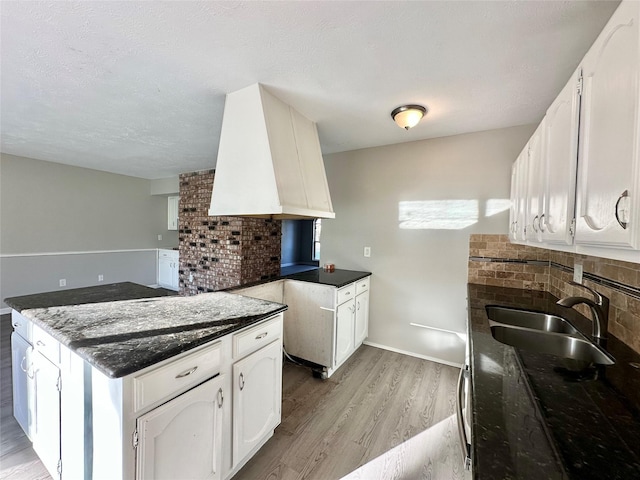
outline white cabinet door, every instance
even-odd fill
[[[18,423],[28,437],[31,438],[32,410],[30,401],[33,399],[33,383],[31,378],[29,377],[31,369],[32,345],[14,331],[11,336],[12,360],[13,400],[13,413]]]
[[[526,241],[526,227],[527,195],[527,185],[528,161],[529,149],[527,144],[514,163],[512,171],[512,203],[511,212],[512,220],[510,237],[513,242],[522,242]]]
[[[550,243],[573,244],[573,238],[570,232],[570,228],[574,215],[576,172],[578,157],[578,135],[580,100],[579,91],[582,71],[578,70],[572,77],[548,110],[546,115],[544,169],[545,190],[544,197],[544,210],[539,225],[542,232],[542,240]]]
[[[638,210],[640,191],[640,165],[638,161],[638,145],[639,63],[639,35],[638,27],[640,2],[622,2],[585,57],[582,65],[584,77],[580,142],[580,159],[578,175],[576,243],[583,244],[638,248],[638,224],[640,217]]]
[[[529,141],[529,154],[527,176],[527,191],[526,236],[527,240],[541,242],[540,218],[543,212],[543,195],[544,189],[543,185],[544,161],[544,136],[545,120],[544,118]]]
[[[368,335],[369,298],[369,290],[361,293],[356,296],[355,331],[355,347],[361,345]]]
[[[33,353],[34,397],[35,408],[33,414],[34,419],[31,432],[32,433],[33,447],[42,462],[54,479],[61,478],[58,470],[61,457],[61,429],[60,406],[60,369],[38,352]]]
[[[237,362],[233,365],[233,450],[232,459],[234,467],[244,460],[247,455],[280,423],[281,417],[282,383],[282,360],[281,341],[278,340]]]
[[[146,479],[166,480],[185,479],[221,479],[222,439],[222,423],[224,403],[223,387],[223,376],[218,376],[190,390],[144,415],[138,418],[137,427],[139,443],[138,448],[136,476],[137,480]]]
[[[158,262],[158,284],[166,288],[171,288],[173,283],[173,263],[171,259],[166,257],[159,257]]]
[[[158,252],[158,276],[157,283],[163,287],[175,290],[179,290],[179,253],[174,250],[160,249]]]
[[[168,210],[168,225],[167,230],[178,230],[179,205],[179,196],[170,196],[167,201],[168,207],[167,212]]]
[[[518,168],[519,164],[517,160],[512,164],[511,175],[511,183],[510,200],[511,198],[509,217],[509,237],[512,242],[517,241],[517,223],[518,201],[517,178],[518,180]]]
[[[345,359],[349,357],[354,350],[355,312],[355,298],[338,306],[336,312],[336,337],[335,362],[334,366],[339,366]]]

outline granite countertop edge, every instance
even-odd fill
[[[283,304],[236,295],[229,292],[215,292],[186,297],[159,294],[150,288],[126,282],[121,284],[76,289],[60,293],[54,292],[5,299],[6,303],[78,356],[110,378],[120,378],[210,342],[285,311],[288,307]],[[86,292],[90,301],[86,303],[81,302]],[[130,297],[139,294],[139,299]]]
[[[285,311],[288,307],[284,305],[266,313],[250,317],[245,320],[239,319],[235,322],[224,325],[224,328],[220,328],[220,320],[201,324],[199,330],[205,331],[209,329],[216,329],[212,332],[199,334],[198,337],[185,343],[176,343],[175,347],[164,350],[156,354],[148,352],[144,361],[137,362],[133,365],[123,365],[115,368],[111,362],[102,362],[89,352],[75,347],[73,340],[62,334],[57,329],[53,328],[47,323],[40,320],[36,315],[31,314],[31,309],[24,309],[20,313],[78,356],[110,378],[114,379],[123,377],[132,374],[163,361],[211,342],[226,335],[230,334]]]
[[[332,272],[325,272],[320,268],[311,270],[274,277],[253,282],[237,286],[230,287],[221,291],[233,293],[234,291],[274,282],[285,280],[292,280],[325,285],[341,288],[347,285],[372,275],[372,272],[346,270],[342,269],[337,269]],[[342,276],[338,281],[333,275]]]

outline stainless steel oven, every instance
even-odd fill
[[[465,352],[465,364],[461,369],[458,381],[456,409],[458,428],[462,453],[463,462],[465,470],[471,470],[471,417],[472,409],[471,400],[472,394],[470,344],[470,338],[467,330],[467,342]]]

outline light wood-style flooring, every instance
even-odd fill
[[[455,413],[456,387],[459,369],[363,345],[347,363],[328,380],[313,378],[307,369],[288,363],[284,367],[282,423],[268,442],[232,480],[314,479],[321,480],[346,478],[371,480],[378,479],[467,479],[471,477],[463,470]]]
[[[233,480],[287,479],[391,479],[470,479],[463,470],[455,416],[456,381],[459,370],[431,362],[363,345],[328,381],[314,378],[308,369],[287,362],[284,367],[282,421],[274,436],[236,476]],[[13,417],[11,380],[10,315],[1,315],[0,320],[0,378],[1,392],[0,415],[0,479],[15,480],[43,480],[51,478],[34,452],[29,441]]]

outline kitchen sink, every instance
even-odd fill
[[[549,314],[498,306],[486,306],[486,311],[489,319],[495,322],[506,325],[533,329],[545,332],[551,332],[567,334],[575,334],[579,331],[566,320],[560,317]]]
[[[519,348],[540,353],[550,354],[560,357],[602,365],[611,365],[615,364],[615,359],[605,351],[593,343],[583,338],[576,336],[512,326],[496,324],[491,325],[492,336],[502,343]]]

